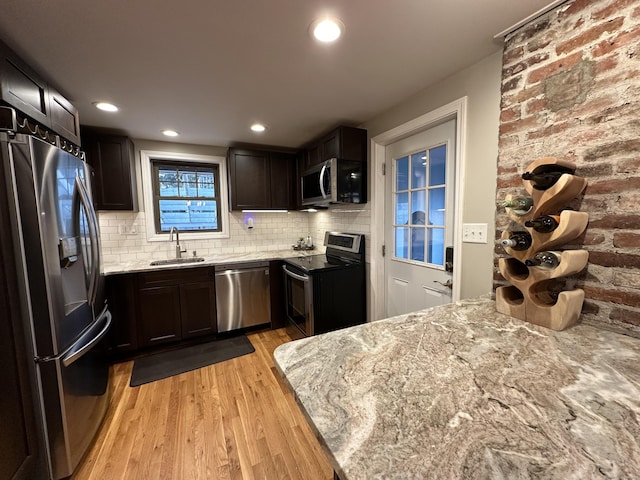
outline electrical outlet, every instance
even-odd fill
[[[463,237],[462,241],[465,243],[487,243],[487,231],[488,225],[485,223],[476,223],[472,224],[468,223],[463,225]]]
[[[133,235],[137,234],[137,229],[136,225],[131,225],[121,224],[119,225],[118,226],[118,231],[120,235]]]

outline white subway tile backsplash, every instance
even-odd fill
[[[104,234],[118,234],[118,227],[116,226],[104,225],[106,226],[100,226],[101,235]]]
[[[247,253],[276,250],[290,249],[297,240],[310,234],[316,246],[322,246],[325,231],[342,231],[369,234],[370,229],[370,210],[367,205],[362,209],[347,209],[343,211],[338,207],[316,213],[300,212],[278,213],[253,213],[254,228],[250,230],[245,226],[245,214],[238,212],[230,212],[229,239],[188,240],[180,242],[190,256],[195,249],[199,256],[210,256],[218,254]],[[101,232],[104,263],[117,264],[130,261],[169,257],[175,255],[175,243],[163,242],[147,242],[146,235],[145,212],[111,212],[101,211],[98,215]],[[120,234],[121,225],[128,232],[135,225],[135,233]]]

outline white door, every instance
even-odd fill
[[[451,120],[386,146],[385,205],[385,264],[387,316],[393,316],[451,302],[452,268],[450,253],[454,237],[455,134],[456,122]]]

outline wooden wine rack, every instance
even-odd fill
[[[524,261],[542,251],[555,250],[560,246],[575,239],[583,233],[588,223],[588,213],[566,210],[560,213],[559,225],[553,232],[541,233],[529,228],[532,239],[532,245],[525,251],[517,251],[505,246],[505,250],[512,258],[499,258],[499,268],[503,277],[510,282],[511,286],[496,288],[496,307],[497,311],[531,323],[555,330],[562,330],[575,324],[579,317],[584,299],[584,291],[580,289],[560,292],[556,299],[550,294],[547,287],[552,280],[577,273],[586,267],[588,260],[588,250],[570,250],[561,252],[560,264],[555,269],[547,270],[525,266]],[[584,178],[564,173],[553,186],[546,190],[535,190],[529,180],[523,180],[524,188],[534,201],[532,209],[524,215],[518,215],[508,209],[509,218],[523,226],[526,221],[542,215],[553,214],[562,208],[583,191],[587,183]],[[555,164],[575,169],[575,164],[551,157],[547,157],[532,162],[527,168],[528,172],[543,164]],[[509,238],[509,231],[501,233],[503,239]]]

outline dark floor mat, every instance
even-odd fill
[[[245,335],[219,340],[146,356],[135,360],[130,382],[131,387],[137,386],[200,368],[254,352],[254,347]]]

